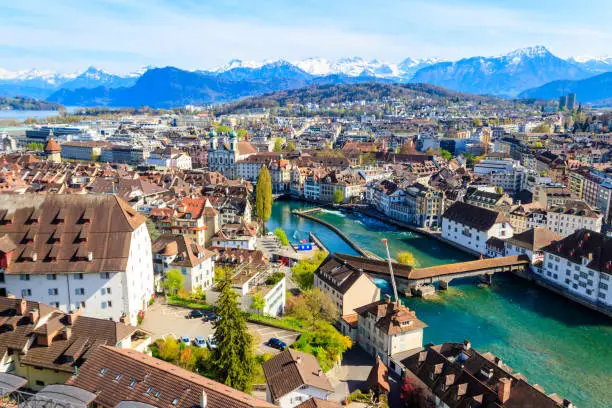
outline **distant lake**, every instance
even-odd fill
[[[32,118],[39,119],[49,117],[58,116],[60,111],[46,110],[0,110],[0,120],[7,119],[11,119],[15,120],[22,121],[28,118]],[[68,113],[72,113],[81,107],[67,107],[66,110]]]

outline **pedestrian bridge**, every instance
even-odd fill
[[[398,287],[406,289],[439,282],[442,289],[446,288],[451,280],[458,278],[485,276],[490,283],[490,278],[494,273],[523,271],[530,265],[529,258],[524,255],[490,258],[417,269],[402,264],[394,263],[393,268],[395,279]],[[335,256],[350,266],[374,277],[390,279],[389,267],[386,261],[342,254],[335,254]]]

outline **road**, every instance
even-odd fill
[[[186,336],[192,340],[197,336],[201,336],[205,338],[215,333],[211,322],[204,322],[200,319],[186,319],[185,316],[189,313],[189,309],[174,306],[166,305],[158,301],[147,311],[141,328],[151,333],[154,340],[160,338],[171,336],[175,337]],[[247,326],[258,344],[258,349],[260,353],[271,353],[275,354],[279,351],[269,347],[264,343],[270,338],[275,337],[280,339],[289,345],[293,343],[298,337],[298,333],[290,331],[252,323],[248,323]]]

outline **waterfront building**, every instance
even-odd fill
[[[212,246],[226,248],[230,248],[254,250],[257,238],[257,225],[241,221],[240,223],[234,224],[224,224],[218,232],[212,238]]]
[[[349,336],[354,340],[356,339],[356,319],[357,315],[355,310],[360,307],[372,303],[380,298],[380,290],[369,275],[364,273],[363,269],[359,269],[354,263],[350,262],[340,254],[330,254],[314,273],[314,287],[319,289],[328,295],[337,306],[340,316],[339,322],[340,330],[343,334]]]
[[[0,195],[0,296],[13,295],[49,304],[67,313],[81,309],[85,316],[115,320],[124,320],[136,325],[138,313],[147,309],[149,300],[153,294],[153,270],[150,238],[144,217],[115,195],[52,195],[24,194],[20,195]]]
[[[547,213],[547,224],[548,228],[564,237],[568,236],[581,229],[588,229],[592,231],[601,232],[602,224],[602,215],[599,209],[593,209],[583,201],[579,200],[572,200],[564,202],[566,204],[552,206]]]
[[[392,302],[387,294],[386,298],[357,308],[358,319],[357,344],[365,351],[373,357],[379,357],[392,370],[401,375],[401,369],[396,361],[401,360],[405,354],[422,347],[424,329],[428,326],[416,317],[415,312],[397,302]]]
[[[513,234],[513,228],[508,218],[498,212],[461,202],[455,202],[452,206],[447,209],[442,217],[442,237],[447,240],[467,249],[474,253],[483,254],[487,254],[487,241],[492,237],[503,239],[511,238]]]
[[[469,407],[504,407],[573,408],[573,404],[555,394],[547,394],[541,386],[529,384],[524,376],[514,371],[499,358],[490,353],[480,353],[472,348],[468,340],[463,343],[446,343],[439,345],[430,345],[406,358],[401,361],[401,366],[406,369],[406,375],[409,379],[425,386],[436,406],[452,408]]]
[[[512,199],[504,192],[495,191],[495,187],[469,187],[466,192],[463,199],[466,203],[488,209],[500,212],[506,215],[509,213],[513,203]]]
[[[441,222],[441,217],[444,212],[444,192],[440,191],[420,183],[416,183],[405,189],[405,197],[407,217],[410,224],[420,227],[430,228],[435,226],[439,226]],[[396,205],[391,204],[391,216],[397,219],[397,213],[402,211],[395,211]]]
[[[170,407],[235,408],[276,408],[272,404],[187,370],[137,351],[104,345],[97,348],[67,383],[95,394],[94,406],[105,408],[112,408],[120,406],[165,408]],[[118,405],[124,401],[129,401],[128,405]]]
[[[595,306],[600,306],[609,310],[612,306],[612,239],[594,231],[583,229],[577,231],[570,235],[543,248],[544,260],[540,269],[535,269],[536,276],[567,294]]]
[[[347,171],[333,171],[326,176],[319,180],[319,184],[320,190],[318,199],[325,202],[334,202],[335,195],[335,191],[339,190],[344,202],[349,202],[355,200],[359,201],[359,200],[363,199],[365,192],[365,181],[358,173]]]
[[[184,289],[190,292],[199,289],[208,289],[213,285],[214,275],[214,253],[208,250],[195,242],[190,238],[183,235],[177,235],[163,234],[152,243],[153,263],[155,278],[155,286],[157,291],[161,291],[166,274],[170,270],[177,270],[184,276]]]
[[[74,374],[76,368],[81,366],[93,351],[103,344],[112,344],[122,348],[146,351],[152,340],[148,333],[133,326],[108,320],[82,316],[78,313],[65,313],[44,303],[14,298],[0,297],[0,315],[5,320],[4,329],[0,334],[0,342],[3,346],[0,358],[0,372],[4,373],[8,372],[26,379],[28,388],[37,391],[48,385],[55,384],[62,384]]]
[[[544,253],[542,249],[555,241],[562,239],[563,237],[546,227],[537,227],[535,228],[531,228],[518,234],[515,233],[510,239],[503,241],[504,251],[501,256],[526,255],[529,257],[531,264],[540,264],[544,258]]]
[[[315,398],[326,401],[334,390],[329,380],[322,370],[315,356],[291,349],[286,349],[262,364],[263,370],[267,385],[266,394],[267,401],[281,408],[292,408],[300,406],[306,401]]]

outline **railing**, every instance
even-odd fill
[[[82,404],[77,404],[59,399],[51,398],[23,391],[15,391],[0,398],[0,407],[15,408],[81,408]],[[3,392],[0,389],[0,394]]]

